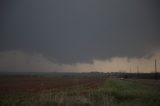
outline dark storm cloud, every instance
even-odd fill
[[[2,24],[0,25],[1,29],[0,48],[1,51],[6,50],[19,50],[23,51],[41,53],[49,57],[53,57],[57,62],[62,63],[87,62],[91,61],[94,59],[104,59],[116,56],[126,56],[133,57],[142,56],[149,52],[153,50],[159,49],[160,45],[160,29],[159,14],[160,10],[159,5],[159,0],[13,0],[1,0],[1,16],[0,21]]]

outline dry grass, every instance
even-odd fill
[[[143,80],[139,80],[137,84],[137,80],[125,80],[111,79],[107,79],[101,86],[100,84],[98,88],[89,88],[85,86],[81,85],[82,86],[73,86],[68,89],[64,89],[60,91],[50,90],[42,90],[41,92],[29,94],[28,95],[24,94],[20,94],[7,96],[1,95],[0,98],[0,102],[1,106],[160,106],[160,94],[159,90],[160,86],[157,82],[158,81]],[[155,82],[156,86],[152,86],[150,85],[154,85]]]

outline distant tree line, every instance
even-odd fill
[[[128,78],[137,79],[160,79],[160,73],[133,73],[117,72],[110,72],[106,73],[102,72],[83,72],[79,73],[71,72],[24,72],[26,73],[22,72],[18,72],[14,73],[13,72],[11,73],[7,72],[3,73],[5,72],[1,73],[0,74],[0,78],[7,77],[50,77],[63,78],[61,77],[66,78],[72,78],[76,77],[83,78],[87,77],[90,78],[88,77],[94,78],[92,77],[97,78],[117,78],[130,79]]]

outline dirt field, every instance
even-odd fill
[[[83,78],[50,78],[46,77],[48,78],[40,77],[42,78],[34,77],[3,77],[5,78],[0,78],[0,106],[160,106],[160,82],[159,80],[141,79],[113,79]]]
[[[29,92],[31,93],[38,92],[46,90],[61,90],[68,89],[72,87],[78,87],[82,86],[88,88],[95,88],[101,85],[105,80],[106,79],[89,78],[46,78],[26,77],[15,77],[11,78],[0,78],[0,94],[10,94],[14,93]]]

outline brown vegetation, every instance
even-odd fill
[[[68,89],[72,87],[78,87],[82,86],[88,88],[95,88],[102,84],[105,80],[104,79],[92,78],[47,78],[27,77],[15,77],[11,78],[1,78],[0,81],[0,94],[10,94],[20,92],[18,93],[30,92],[28,93],[40,92],[46,90],[61,90]]]

